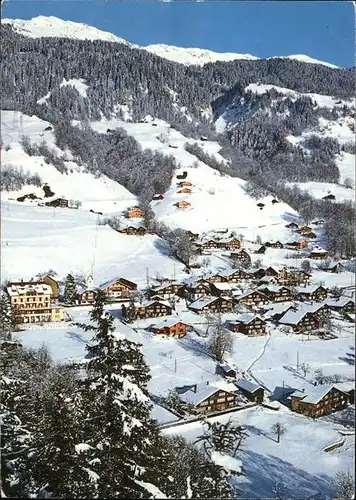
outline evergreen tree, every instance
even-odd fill
[[[64,302],[69,305],[74,305],[77,297],[76,283],[74,277],[70,274],[69,273],[66,277],[65,281],[64,296]]]
[[[84,398],[87,402],[86,415],[84,422],[84,433],[88,438],[87,443],[97,450],[97,460],[92,469],[97,475],[97,487],[101,498],[140,498],[147,497],[149,489],[157,487],[158,479],[161,474],[157,468],[162,459],[162,451],[158,445],[159,435],[157,423],[149,417],[151,407],[147,386],[150,376],[139,345],[129,341],[114,329],[114,318],[104,310],[106,295],[99,290],[90,316],[91,324],[78,326],[95,333],[87,348],[90,360],[87,369],[87,378],[84,384]]]
[[[15,316],[13,313],[9,296],[4,292],[0,292],[0,334],[1,338],[5,340],[11,338],[11,333],[15,328],[16,324],[15,320]]]

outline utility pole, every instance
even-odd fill
[[[174,372],[177,373],[177,360],[175,357],[175,359],[174,362],[175,360],[174,367]]]
[[[147,266],[146,268],[146,281],[147,287],[148,289],[150,285],[149,276],[149,271]]]

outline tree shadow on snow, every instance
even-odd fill
[[[346,353],[346,357],[339,357],[339,359],[345,362],[349,365],[355,365],[355,355],[351,353]]]
[[[80,343],[87,344],[87,339],[84,339],[79,333],[71,331],[67,331],[66,334],[66,336],[70,337],[71,339],[76,341]]]
[[[235,495],[241,498],[276,498],[274,491],[277,482],[284,485],[283,498],[296,498],[301,499],[314,498],[323,499],[332,498],[334,493],[332,478],[324,474],[313,475],[301,469],[286,461],[271,455],[262,455],[249,451],[245,451],[242,455],[243,467],[246,479],[242,482],[243,475],[236,479]]]
[[[169,247],[167,243],[162,238],[158,238],[154,241],[154,245],[161,254],[165,256],[169,256]]]

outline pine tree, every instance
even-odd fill
[[[3,291],[0,295],[0,332],[1,338],[5,340],[11,338],[11,333],[15,328],[15,317],[12,310],[9,296]]]
[[[120,333],[116,332],[113,324],[114,318],[104,310],[106,295],[99,290],[90,316],[91,324],[79,326],[88,331],[94,331],[94,336],[87,347],[89,360],[87,368],[87,378],[84,385],[84,398],[87,402],[86,415],[84,422],[84,434],[89,437],[87,443],[97,450],[97,460],[93,469],[98,478],[97,483],[98,491],[101,498],[119,497],[132,498],[139,498],[147,496],[147,491],[157,487],[157,478],[161,473],[156,467],[162,460],[162,451],[158,445],[159,435],[157,423],[149,417],[151,407],[147,387],[150,376],[139,345],[127,340]]]
[[[37,495],[47,492],[56,498],[98,498],[97,477],[92,468],[92,462],[96,457],[95,450],[85,442],[85,437],[82,431],[82,411],[83,403],[78,392],[72,397],[62,394],[54,386],[54,390],[44,404],[44,410],[34,433],[33,439],[36,446],[35,450],[30,456],[27,463],[27,469],[30,470],[35,481]]]
[[[65,283],[64,294],[64,302],[69,305],[74,305],[77,297],[77,294],[76,285],[74,277],[70,274],[69,273],[66,277]]]

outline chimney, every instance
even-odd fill
[[[209,381],[207,381],[206,384],[209,385]]]

